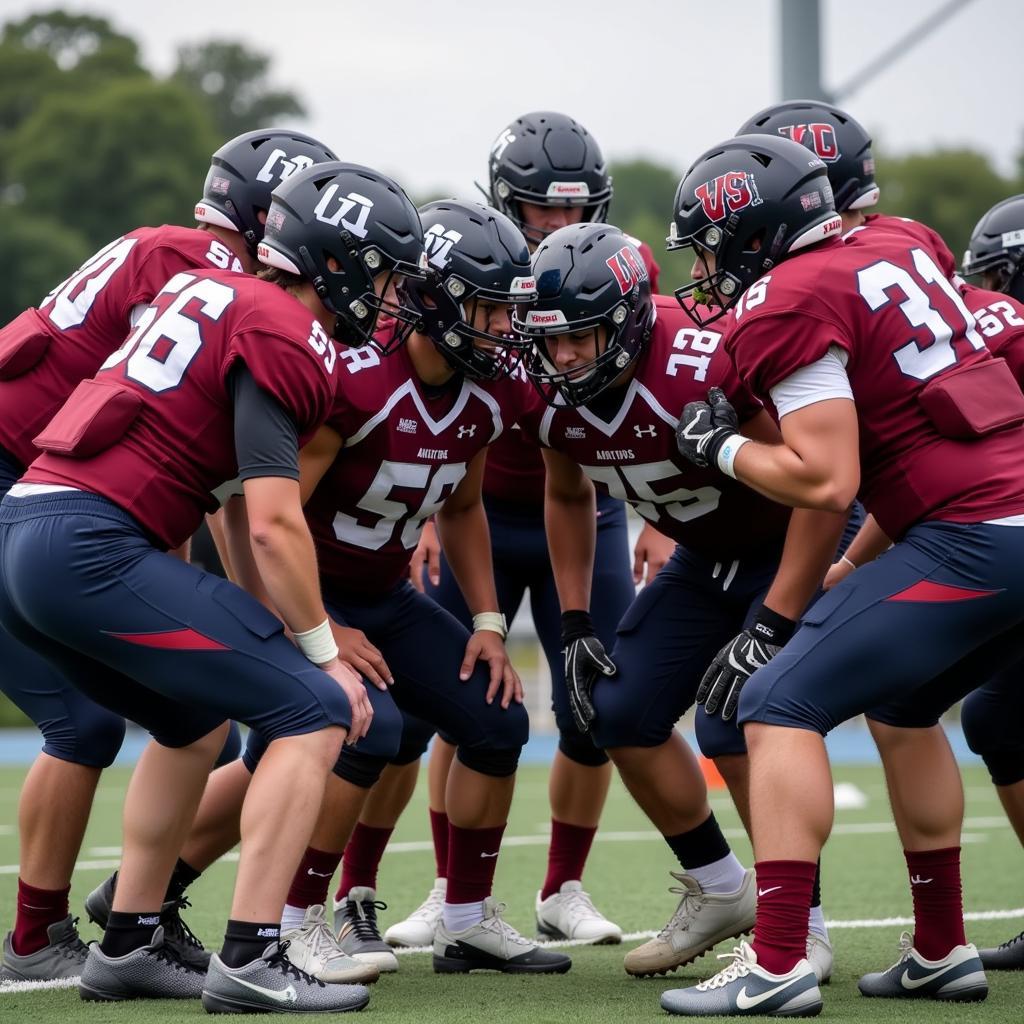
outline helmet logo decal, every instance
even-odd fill
[[[722,221],[728,214],[735,213],[751,205],[759,205],[762,201],[758,193],[753,175],[743,171],[730,171],[701,184],[694,191],[695,198],[701,202],[705,216],[712,221]]]
[[[545,311],[529,310],[524,321],[526,327],[540,327],[550,325],[564,326],[568,323],[562,311],[558,310]]]
[[[626,295],[639,282],[648,278],[648,273],[645,265],[633,247],[629,245],[625,245],[605,261],[615,277],[622,295]]]
[[[1002,246],[1007,247],[1024,245],[1024,230],[1015,230],[1007,232],[1003,232],[1001,236],[1001,242]]]
[[[495,141],[491,151],[492,160],[499,161],[508,145],[515,141],[516,137],[509,129],[505,129]]]
[[[778,128],[779,134],[803,145],[825,162],[834,162],[840,157],[840,153],[836,136],[833,126],[826,123],[811,123],[782,126]]]
[[[548,186],[546,193],[547,197],[576,197],[589,198],[590,194],[589,185],[585,182],[569,182],[553,181]]]
[[[279,181],[283,182],[294,173],[307,168],[313,165],[314,159],[306,155],[299,155],[289,158],[285,150],[274,148],[256,177],[256,181],[271,182],[277,177]],[[280,160],[280,168],[276,166]]]
[[[462,239],[462,233],[452,229],[446,229],[440,224],[434,224],[427,229],[424,235],[424,244],[428,259],[428,262],[442,271],[449,261],[452,247]]]
[[[371,200],[352,191],[346,196],[337,196],[339,185],[334,183],[325,190],[314,211],[316,218],[322,222],[334,226],[344,227],[354,235],[361,239],[367,236],[366,226],[369,214],[374,204]],[[328,212],[336,199],[338,205],[332,212]],[[352,211],[356,211],[353,219],[346,219]]]

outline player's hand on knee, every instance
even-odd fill
[[[599,675],[611,678],[618,670],[607,654],[600,640],[596,637],[589,613],[585,611],[570,610],[562,613],[562,636],[565,665],[565,678],[570,705],[575,722],[581,732],[587,732],[596,715],[591,696],[593,685]]]
[[[674,541],[664,535],[648,523],[642,529],[636,544],[634,554],[633,585],[650,584],[672,555],[676,545]]]
[[[797,623],[763,606],[753,623],[720,650],[705,673],[697,690],[696,703],[704,706],[705,711],[709,716],[720,712],[723,720],[730,720],[736,712],[742,688],[751,675],[770,661],[789,640],[796,628]]]
[[[351,708],[351,723],[345,743],[352,746],[369,731],[374,712],[361,678],[347,664],[336,658],[332,663],[320,667],[339,683],[348,700]]]
[[[435,525],[430,520],[423,525],[419,541],[411,559],[409,571],[412,584],[419,592],[424,593],[424,569],[431,585],[437,587],[440,583],[440,565],[441,547]]]
[[[339,650],[339,659],[357,674],[364,676],[376,687],[383,690],[394,683],[392,674],[381,652],[372,644],[361,630],[342,626],[332,621],[332,631]]]
[[[478,661],[486,661],[489,669],[489,680],[485,698],[487,703],[491,705],[500,688],[502,692],[501,706],[507,709],[512,699],[522,701],[522,687],[518,676],[511,664],[503,638],[499,633],[488,629],[479,629],[472,634],[468,642],[460,672],[460,678],[463,682],[469,679]]]

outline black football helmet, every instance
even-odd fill
[[[548,404],[584,405],[600,394],[638,357],[655,321],[655,309],[647,270],[634,242],[617,228],[606,224],[575,224],[550,233],[533,255],[533,269],[537,284],[537,303],[522,312],[515,310],[513,327],[532,341],[532,350],[525,361],[526,372]],[[563,371],[555,366],[547,342],[551,336],[594,330],[594,358],[582,365]],[[605,328],[606,340],[603,349],[597,328]]]
[[[273,190],[291,175],[316,163],[338,160],[336,155],[321,143],[306,134],[279,129],[263,129],[245,133],[224,144],[213,154],[204,187],[202,200],[195,206],[194,219],[240,232],[252,257],[257,257],[257,247],[265,232],[259,215],[269,209]]]
[[[871,148],[872,140],[863,127],[847,113],[822,101],[796,100],[770,106],[756,114],[739,129],[736,135],[755,134],[779,135],[802,144],[824,162],[832,188],[836,211],[861,210],[876,205],[881,191],[875,181],[875,163]]]
[[[598,144],[582,125],[568,116],[556,112],[540,111],[523,115],[503,130],[493,144],[489,161],[489,197],[492,204],[519,226],[531,243],[538,244],[544,236],[523,222],[519,203],[524,201],[541,206],[583,206],[583,221],[600,222],[605,220],[612,195],[612,180]]]
[[[1024,195],[1017,195],[999,202],[983,215],[973,230],[968,247],[963,258],[961,273],[966,277],[984,274],[992,275],[997,289],[1024,303]]]
[[[318,164],[293,174],[275,189],[267,218],[265,235],[257,250],[260,262],[309,279],[326,308],[336,315],[335,337],[349,345],[373,343],[379,313],[396,319],[396,330],[387,344],[378,346],[386,355],[402,344],[419,317],[418,311],[403,304],[396,288],[404,278],[423,278],[427,275],[422,230],[417,211],[401,187],[381,173],[359,165],[336,161]],[[338,270],[330,269],[329,258],[338,261]]]
[[[511,371],[516,364],[514,339],[505,334],[495,335],[472,326],[479,301],[510,305],[532,303],[537,293],[527,243],[521,231],[505,215],[488,206],[451,200],[432,202],[420,208],[429,273],[426,279],[406,278],[401,285],[410,305],[419,311],[421,328],[451,365],[473,379],[493,380]],[[477,347],[475,339],[488,343],[488,347]]]
[[[715,272],[675,291],[676,298],[699,327],[720,318],[755,280],[798,250],[842,233],[842,222],[835,210],[824,163],[797,142],[774,135],[741,135],[711,148],[692,165],[678,186],[667,245],[668,252],[690,247],[706,263],[706,253],[715,257]],[[708,316],[686,299],[709,304],[717,308]]]

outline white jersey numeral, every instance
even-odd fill
[[[705,486],[695,490],[678,487],[664,492],[657,491],[652,485],[678,477],[680,471],[670,460],[660,462],[620,466],[580,466],[584,473],[593,481],[604,485],[611,496],[630,503],[640,516],[655,524],[661,516],[668,516],[684,523],[715,511],[720,502],[721,492],[713,486]]]
[[[117,270],[124,264],[137,240],[122,237],[115,240],[96,253],[72,275],[51,291],[40,305],[40,309],[46,312],[52,322],[63,331],[82,324],[99,294]]]

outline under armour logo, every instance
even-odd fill
[[[257,180],[263,182],[272,182],[276,176],[282,183],[293,174],[313,165],[314,161],[311,157],[304,155],[299,155],[289,158],[284,150],[276,148],[271,153],[257,175]],[[280,160],[280,168],[275,167]]]
[[[653,437],[656,436],[657,430],[656,426],[650,423],[646,428],[642,428],[639,424],[634,424],[633,426],[636,436],[640,438],[647,436]]]
[[[932,882],[934,880],[932,878],[924,879],[918,875],[914,875],[911,879],[911,885],[927,884]]]
[[[458,438],[461,439],[465,437],[473,437],[477,428],[477,424],[472,424],[467,426],[461,425],[458,426]]]

